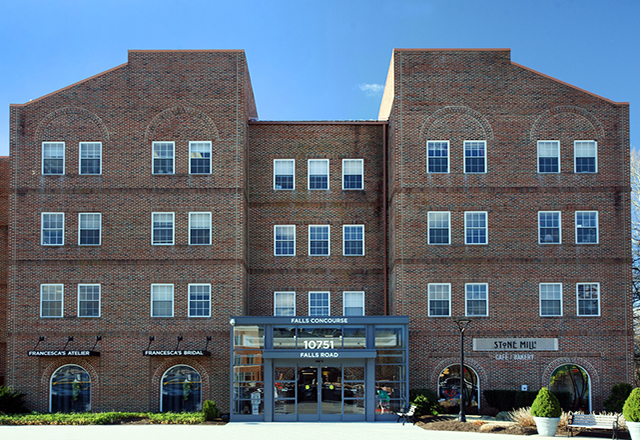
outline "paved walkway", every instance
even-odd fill
[[[92,426],[0,426],[0,439],[5,440],[171,440],[179,439],[198,440],[224,439],[237,440],[394,440],[522,440],[538,436],[523,436],[499,434],[456,432],[428,431],[409,424],[404,426],[400,423],[243,423],[235,422],[223,426],[217,425],[128,425]]]

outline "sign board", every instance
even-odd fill
[[[205,350],[143,350],[143,356],[210,356],[210,352]]]
[[[28,356],[42,357],[46,357],[61,356],[59,357],[68,356],[79,356],[83,357],[90,356],[100,356],[100,352],[96,351],[88,350],[33,350],[28,352]]]
[[[558,351],[558,338],[473,338],[473,351],[499,351],[503,352],[518,351]]]

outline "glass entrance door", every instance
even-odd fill
[[[329,421],[341,420],[343,395],[342,378],[342,370],[341,366],[332,366],[320,367],[312,366],[306,367],[298,366],[298,420],[317,421]]]

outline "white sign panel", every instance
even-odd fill
[[[558,338],[473,338],[473,351],[500,351],[504,352],[519,351],[558,351]]]

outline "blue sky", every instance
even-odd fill
[[[24,103],[126,62],[128,49],[244,49],[247,55],[259,116],[262,120],[313,120],[376,119],[391,55],[392,48],[511,48],[513,61],[612,100],[631,103],[631,145],[637,148],[640,127],[640,45],[640,0],[479,1],[449,0],[396,0],[392,1],[308,0],[241,1],[165,0],[0,0],[0,155],[9,155],[9,103]]]

